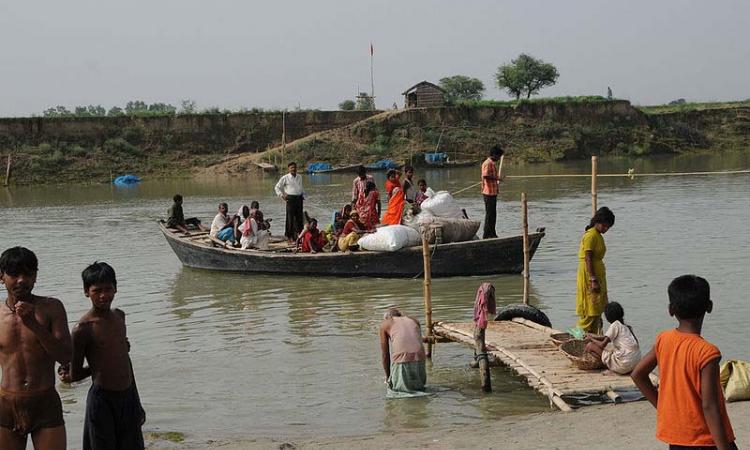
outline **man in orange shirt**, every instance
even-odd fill
[[[693,275],[684,275],[673,279],[668,288],[669,304],[668,309],[670,316],[675,316],[679,324],[677,328],[659,333],[653,348],[639,363],[632,372],[632,379],[643,394],[657,410],[657,426],[656,437],[669,445],[670,449],[697,448],[705,449],[736,450],[735,437],[727,413],[719,377],[719,362],[722,356],[717,347],[704,340],[701,336],[702,326],[705,314],[712,312],[713,304],[710,298],[710,287],[706,279]],[[658,364],[660,377],[658,390],[650,381],[649,375]]]
[[[496,168],[495,163],[504,153],[503,149],[498,145],[494,145],[490,150],[489,156],[483,163],[481,168],[482,178],[481,186],[485,205],[485,217],[484,224],[483,239],[492,238],[497,238],[496,229],[498,183],[504,179],[504,175]]]

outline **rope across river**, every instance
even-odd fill
[[[638,177],[678,176],[716,175],[750,174],[750,169],[727,171],[714,171],[692,172],[675,172],[653,173],[635,174],[634,170],[630,169],[627,173],[617,174],[597,174],[596,177],[627,177],[631,179]],[[590,178],[592,174],[533,174],[531,175],[510,175],[504,177],[509,179],[536,178]],[[452,193],[454,196],[478,186],[482,183],[478,182]]]

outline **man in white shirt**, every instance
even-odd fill
[[[286,212],[285,235],[290,242],[295,242],[304,226],[304,220],[303,205],[304,193],[301,176],[297,174],[297,166],[295,162],[289,162],[288,167],[289,173],[281,177],[275,187],[276,194],[282,198],[286,203]]]

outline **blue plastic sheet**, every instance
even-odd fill
[[[322,162],[314,162],[307,165],[306,172],[310,174],[326,170],[328,170],[332,169],[332,165],[330,163]]]
[[[380,160],[366,166],[366,168],[371,169],[396,169],[400,166],[394,161],[389,159],[383,159],[385,160]]]
[[[446,161],[448,157],[448,154],[443,152],[435,152],[431,153],[425,153],[425,162],[432,164],[436,163],[440,163]]]
[[[117,186],[129,186],[137,184],[141,181],[139,177],[135,175],[129,174],[119,176],[113,180],[113,184]]]

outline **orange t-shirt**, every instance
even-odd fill
[[[492,177],[497,178],[498,174],[497,169],[494,162],[491,158],[487,158],[482,164],[481,168],[482,178],[481,187],[482,185],[482,195],[498,195],[498,180],[488,180],[484,177]]]
[[[654,345],[654,350],[659,370],[659,381],[657,409],[657,426],[656,437],[665,443],[686,446],[715,446],[711,434],[703,414],[701,395],[701,370],[711,361],[722,356],[717,347],[704,340],[700,335],[681,332],[674,329],[659,334]],[[727,434],[728,441],[733,442],[735,438],[727,413],[721,386],[718,386],[720,412]]]

